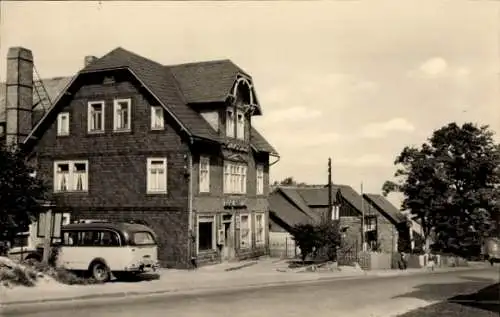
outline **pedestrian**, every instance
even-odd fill
[[[434,271],[435,266],[436,262],[436,256],[433,254],[428,254],[428,269],[431,269],[429,270]]]
[[[398,261],[398,266],[400,270],[405,270],[407,267],[407,265],[404,252],[402,250],[399,254]]]

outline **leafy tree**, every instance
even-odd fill
[[[12,243],[17,233],[27,231],[32,221],[36,219],[42,210],[41,201],[46,199],[47,190],[42,181],[32,176],[33,170],[26,164],[24,155],[21,151],[15,148],[6,148],[0,145],[0,241],[7,241]]]
[[[393,181],[388,181],[390,180],[386,181],[385,181],[382,187],[382,193],[384,197],[387,197],[389,193],[394,192],[398,192],[401,190],[399,185]]]
[[[298,182],[291,176],[289,177],[287,177],[280,181],[274,181],[272,185],[273,186],[288,186],[307,187],[318,187],[314,185],[308,185],[307,183],[303,182]]]
[[[339,221],[331,220],[323,222],[317,226],[318,236],[320,240],[318,244],[320,248],[324,251],[326,256],[328,260],[332,261],[336,260],[337,255],[337,251],[340,246],[341,241],[341,237],[340,226]]]
[[[303,263],[309,255],[316,259],[320,252],[325,252],[320,255],[325,255],[328,260],[335,260],[337,249],[340,245],[340,233],[338,221],[326,221],[318,224],[300,224],[296,225],[292,228],[291,233],[296,244],[301,249],[301,256]]]
[[[320,238],[318,235],[318,231],[313,224],[297,224],[291,228],[291,233],[296,244],[300,248],[302,261],[304,262],[307,257],[313,254],[315,250],[319,245]]]
[[[427,249],[429,249],[431,237],[434,242],[432,249],[464,256],[477,252],[483,238],[491,234],[494,228],[493,216],[499,213],[498,205],[500,178],[498,167],[500,166],[500,146],[493,141],[493,133],[487,125],[479,127],[471,123],[465,123],[461,127],[453,122],[433,132],[427,142],[418,147],[405,147],[394,163],[400,166],[395,175],[400,182],[387,181],[383,186],[383,192],[399,191],[404,194],[403,208],[418,218],[422,226]]]

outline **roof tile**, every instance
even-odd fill
[[[152,92],[180,121],[193,135],[212,140],[219,140],[219,136],[202,117],[198,112],[187,106],[179,92],[172,74],[166,70],[164,66],[160,64],[119,47],[91,64],[82,70],[82,72],[89,72],[122,67],[127,67],[133,71],[139,78]]]
[[[400,212],[397,208],[384,197],[378,194],[364,194],[365,198],[371,203],[380,209],[385,216],[391,218],[389,219],[396,223],[401,223],[407,220],[406,216]]]
[[[170,70],[177,81],[187,102],[192,103],[224,102],[235,82],[236,76],[240,73],[246,74],[242,70],[231,61],[227,60],[220,60],[194,63],[166,66],[166,68]]]
[[[234,82],[238,73],[244,74],[250,78],[248,74],[229,60],[224,60],[192,63],[169,66],[165,66],[119,47],[85,67],[81,72],[89,72],[117,68],[130,68],[139,78],[166,106],[193,135],[212,140],[220,141],[220,137],[201,116],[201,115],[185,103],[224,101]],[[43,83],[52,102],[59,96],[71,81],[72,77],[59,77],[55,78],[43,79]],[[274,155],[279,154],[256,129],[252,127],[251,132],[251,143],[255,150],[262,152],[267,152]],[[0,122],[5,122],[5,84],[0,84]],[[34,90],[33,97],[33,105],[37,104],[39,98]],[[34,125],[38,120],[41,112],[36,112]],[[39,105],[35,110],[42,110]]]
[[[255,149],[256,151],[269,153],[276,156],[278,155],[278,153],[274,147],[252,126],[250,132],[251,144]]]

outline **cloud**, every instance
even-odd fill
[[[293,77],[285,78],[272,88],[259,92],[259,98],[261,102],[265,107],[280,108],[292,108],[307,107],[308,111],[312,109],[344,109],[350,107],[354,99],[362,97],[363,95],[375,93],[378,89],[378,84],[368,80],[361,79],[354,75],[342,73],[336,73],[318,74],[320,73],[308,74],[301,73]]]
[[[384,122],[376,122],[370,123],[362,127],[360,133],[360,137],[365,138],[373,139],[378,138],[383,138],[395,132],[412,132],[416,129],[413,124],[407,120],[403,118],[394,118]]]
[[[409,77],[416,78],[425,78],[430,79],[441,78],[445,77],[452,78],[460,80],[467,79],[470,73],[469,69],[465,67],[461,66],[455,67],[451,66],[444,58],[440,57],[432,57],[423,62],[417,67],[408,73]]]
[[[296,106],[289,108],[282,108],[277,110],[271,111],[267,113],[265,118],[266,122],[271,124],[285,122],[294,122],[312,119],[316,118],[321,116],[322,112],[316,109],[312,109],[300,106]]]
[[[430,77],[434,77],[444,73],[447,69],[448,68],[448,64],[445,59],[444,59],[440,57],[435,57],[426,61],[420,65],[419,70],[422,73]]]
[[[266,137],[270,140],[279,148],[286,148],[295,149],[301,151],[306,148],[310,148],[315,147],[331,145],[338,143],[343,139],[341,134],[333,132],[319,133],[312,131],[299,131],[295,133],[289,130],[270,130],[266,132]]]
[[[373,167],[392,166],[392,159],[385,158],[378,154],[366,154],[356,158],[333,158],[333,164],[335,165],[353,167]]]

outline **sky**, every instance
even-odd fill
[[[160,2],[145,1],[81,2],[1,2],[0,40],[0,71],[5,69],[5,56],[10,46],[23,46],[33,51],[36,66],[42,78],[72,75],[82,68],[84,55],[101,56],[119,46],[164,64],[168,64],[229,58],[251,75],[263,110],[263,116],[253,118],[252,123],[280,153],[280,160],[271,167],[271,181],[291,176],[298,181],[318,184],[327,183],[327,159],[332,157],[333,182],[349,185],[359,191],[362,183],[364,192],[380,193],[383,182],[392,178],[396,168],[393,164],[395,158],[406,145],[422,145],[433,131],[450,122],[487,124],[495,131],[500,131],[498,72],[499,68],[499,1],[442,0],[353,0],[345,1]],[[389,198],[397,205],[401,197],[396,195]],[[6,79],[1,71],[0,80]]]

